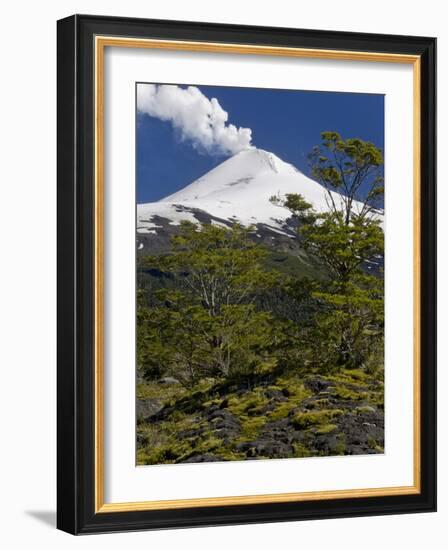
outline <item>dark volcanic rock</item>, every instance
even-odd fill
[[[317,394],[319,395],[312,396],[303,400],[298,408],[294,409],[294,413],[297,411],[306,411],[319,410],[324,408],[327,409],[355,409],[359,407],[360,403],[359,401],[353,401],[345,399],[338,398],[331,395],[327,395]],[[325,400],[325,403],[322,402]]]
[[[246,453],[247,457],[256,456],[271,456],[271,451],[276,458],[290,455],[290,447],[293,443],[302,444],[313,453],[324,456],[339,454],[351,455],[380,453],[384,445],[384,412],[371,405],[343,400],[332,397],[325,400],[325,405],[319,405],[318,396],[314,396],[301,403],[300,407],[296,407],[290,411],[287,417],[280,420],[269,422],[261,428],[257,440],[239,444],[236,449]],[[294,423],[294,418],[298,413],[319,411],[323,408],[328,410],[337,409],[344,409],[345,413],[323,422],[325,427],[330,424],[334,426],[325,433],[320,432],[322,425],[311,426],[306,429],[297,429]],[[316,410],[312,407],[316,401]],[[273,445],[266,445],[269,441]]]
[[[293,449],[292,445],[287,444],[281,441],[269,439],[258,439],[253,441],[239,443],[234,447],[237,451],[245,453],[248,458],[261,457],[274,458],[285,458],[293,456]]]
[[[345,435],[345,446],[346,444],[345,454],[365,454],[378,453],[378,447],[384,448],[384,416],[382,411],[371,412],[366,410],[366,412],[362,412],[357,414],[349,413],[340,418],[338,424],[340,432]]]
[[[204,410],[204,414],[211,426],[211,428],[216,436],[228,441],[232,440],[240,433],[241,425],[239,421],[231,412],[226,409],[221,409],[215,404]]]
[[[319,393],[323,391],[328,391],[328,388],[334,387],[334,383],[330,381],[316,377],[311,378],[307,378],[304,382],[305,386],[309,389],[314,393]]]
[[[286,423],[280,424],[276,422],[271,422],[264,426],[260,433],[260,438],[272,440],[281,442],[286,444],[290,444],[291,442],[296,440],[295,434],[301,432],[296,432],[291,426],[290,424]]]
[[[163,254],[170,250],[172,236],[179,234],[179,226],[172,223],[172,219],[152,214],[148,219],[141,219],[140,222],[150,222],[155,225],[148,231],[147,227],[137,225],[136,240],[137,256],[141,257],[150,254]],[[282,252],[296,256],[304,255],[297,233],[297,221],[293,215],[288,219],[282,222],[284,234],[279,234],[278,228],[262,223],[255,224],[251,239],[258,244],[262,244],[278,252]],[[207,225],[213,223],[217,223],[222,226],[232,227],[237,220],[217,217],[203,210],[179,204],[176,208],[177,213],[185,212],[187,218],[193,216],[199,223]]]
[[[163,405],[161,401],[155,398],[149,398],[147,399],[137,399],[136,406],[136,410],[137,422],[139,423],[147,421],[153,417],[154,417],[163,409]]]
[[[211,462],[215,462],[224,461],[225,459],[217,455],[215,455],[206,453],[204,454],[199,454],[193,455],[186,459],[181,461],[183,463],[196,463]]]
[[[183,439],[187,439],[199,437],[205,432],[205,428],[201,426],[200,427],[194,428],[188,430],[180,431],[179,434],[179,438]]]
[[[327,434],[317,435],[312,442],[312,447],[321,453],[325,456],[332,455],[336,453],[343,449],[344,444],[344,440],[339,433],[329,433]]]
[[[284,394],[282,390],[274,389],[267,389],[265,392],[266,397],[270,399],[272,399],[276,401],[286,401],[287,399]]]

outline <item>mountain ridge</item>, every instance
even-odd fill
[[[239,223],[246,227],[253,226],[256,237],[272,247],[279,246],[285,250],[294,245],[286,243],[297,239],[297,223],[290,211],[279,202],[272,201],[273,197],[284,198],[286,194],[298,193],[319,212],[327,212],[331,209],[328,192],[322,185],[308,177],[291,164],[284,161],[273,153],[254,147],[250,147],[232,156],[202,176],[178,191],[156,202],[137,204],[137,241],[139,250],[151,248],[164,250],[170,237],[184,219],[195,223],[209,223],[226,227]],[[340,193],[331,192],[335,204],[343,202]],[[354,201],[353,210],[360,210],[364,204]]]

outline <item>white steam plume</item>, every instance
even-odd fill
[[[181,139],[191,141],[194,147],[212,154],[234,154],[251,147],[251,128],[238,128],[231,124],[227,124],[228,114],[220,105],[216,98],[208,99],[195,85],[184,88],[174,85],[139,84],[137,88],[137,105],[138,111],[171,123],[174,128],[180,132]]]

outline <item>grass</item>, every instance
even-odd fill
[[[339,385],[334,388],[333,395],[340,398],[345,400],[358,401],[363,401],[368,399],[369,395],[367,391],[361,391],[349,388],[346,386]]]
[[[231,413],[237,415],[235,416],[244,415],[253,416],[261,412],[264,407],[269,403],[269,399],[265,395],[262,388],[257,388],[243,396],[236,395],[228,397],[228,408]]]

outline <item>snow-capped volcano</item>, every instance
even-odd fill
[[[311,203],[316,211],[324,212],[329,210],[328,197],[327,192],[323,186],[306,176],[291,164],[285,162],[272,153],[253,147],[239,152],[181,190],[157,202],[137,205],[137,233],[156,233],[158,229],[167,225],[179,225],[181,220],[204,221],[204,216],[212,223],[228,224],[238,222],[246,226],[252,225],[259,226],[274,232],[292,236],[294,232],[288,222],[291,218],[291,212],[284,207],[269,200],[274,196],[281,198],[293,193],[301,194],[307,202]],[[335,193],[334,198],[340,201],[340,196]],[[354,205],[355,210],[359,203]]]

